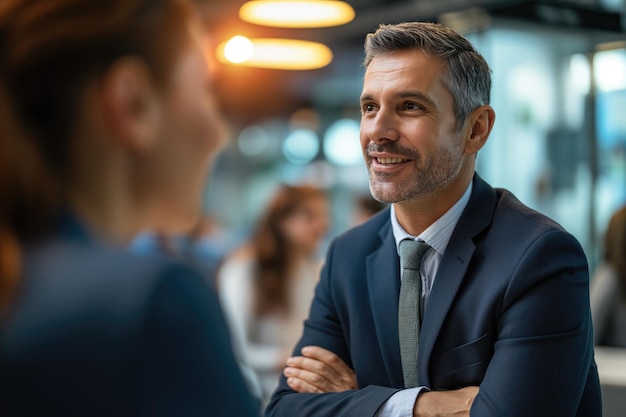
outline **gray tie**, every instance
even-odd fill
[[[423,255],[431,247],[423,241],[417,241],[409,239],[405,239],[400,242],[400,259],[402,271],[398,317],[400,350],[405,389],[417,386],[417,363],[418,341],[422,317],[422,284],[420,272],[420,266]]]

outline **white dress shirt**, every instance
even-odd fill
[[[472,189],[471,181],[468,187],[460,199],[444,214],[418,236],[413,236],[406,232],[398,222],[393,204],[391,208],[390,213],[393,233],[399,255],[399,242],[406,238],[425,241],[431,248],[424,255],[420,268],[420,272],[422,279],[422,296],[426,307],[433,283],[444,253],[456,225],[469,200]],[[415,402],[420,392],[429,388],[422,386],[398,391],[387,400],[376,413],[375,417],[412,417]]]

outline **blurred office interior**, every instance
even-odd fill
[[[493,69],[492,104],[496,111],[496,123],[487,146],[478,154],[477,172],[493,185],[511,189],[524,203],[555,218],[581,241],[592,267],[598,259],[602,233],[611,213],[626,201],[626,8],[625,0],[518,1],[500,0],[351,0],[356,17],[347,24],[323,28],[279,28],[243,22],[237,13],[244,1],[217,3],[211,23],[216,45],[234,36],[312,40],[328,45],[333,54],[331,63],[315,70],[289,70],[258,68],[214,61],[217,86],[231,124],[231,140],[215,166],[206,193],[206,209],[231,235],[244,237],[278,183],[310,182],[325,187],[331,196],[333,222],[329,238],[350,226],[355,198],[368,192],[367,172],[362,161],[358,135],[360,113],[358,104],[363,72],[361,64],[364,36],[380,24],[413,20],[436,21],[456,29],[468,37],[486,58]]]
[[[238,13],[245,1],[214,2],[209,22],[216,46],[209,49],[218,92],[231,126],[231,139],[215,166],[206,190],[205,210],[220,226],[222,242],[233,246],[245,239],[279,183],[313,183],[327,190],[331,201],[332,225],[327,240],[354,224],[356,202],[370,191],[359,142],[359,98],[363,74],[363,38],[380,24],[419,20],[439,22],[464,34],[486,58],[493,71],[492,105],[496,112],[496,122],[489,141],[477,157],[477,172],[494,186],[510,189],[526,204],[554,218],[578,238],[586,252],[592,273],[601,258],[602,240],[609,217],[626,202],[626,0],[513,1],[506,0],[346,0],[356,13],[350,22],[325,28],[281,28],[246,22]],[[238,64],[219,59],[220,46],[237,35],[252,39],[290,39],[320,42],[331,50],[333,59],[316,69],[299,70],[259,68],[242,61]],[[604,417],[622,416],[626,405],[626,351],[616,348],[596,347],[596,357],[603,386]]]

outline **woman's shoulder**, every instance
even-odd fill
[[[248,244],[244,244],[237,247],[227,256],[226,260],[235,263],[249,263],[253,262],[256,257],[255,251],[252,245]]]
[[[24,254],[24,267],[19,294],[8,317],[3,324],[3,340],[6,350],[17,354],[31,350],[35,352],[56,345],[61,355],[80,349],[83,356],[92,351],[110,355],[124,351],[148,323],[164,323],[174,317],[203,316],[221,318],[216,295],[199,272],[181,262],[138,255],[115,249],[55,242],[28,249]],[[165,319],[154,321],[153,316]]]
[[[226,257],[220,266],[218,273],[218,280],[221,281],[225,279],[235,279],[238,277],[241,279],[252,279],[253,269],[256,263],[256,257],[253,248],[247,245],[245,245],[237,248]]]
[[[205,280],[199,272],[184,263],[158,256],[136,254],[119,248],[80,244],[72,242],[49,242],[26,252],[24,260],[24,277],[22,296],[19,300],[28,309],[32,300],[37,300],[39,311],[49,309],[51,316],[62,314],[72,315],[80,313],[85,317],[98,317],[102,319],[109,317],[128,317],[141,314],[141,310],[147,308],[159,285],[168,280],[178,280],[177,285],[197,285],[206,286]]]

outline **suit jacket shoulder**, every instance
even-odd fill
[[[451,389],[472,385],[482,386],[471,414],[480,416],[513,415],[551,416],[556,415],[599,416],[599,385],[594,362],[589,312],[588,275],[585,255],[575,238],[554,221],[522,204],[508,191],[491,187],[476,174],[470,199],[455,228],[439,266],[425,311],[420,337],[417,365],[419,384],[435,389]],[[355,371],[360,389],[356,391],[319,395],[294,393],[283,378],[268,407],[268,416],[373,415],[387,398],[403,386],[397,327],[399,283],[399,263],[387,208],[365,223],[337,237],[329,247],[327,259],[303,335],[294,352],[307,345],[318,345],[333,351]],[[526,395],[530,386],[533,394]]]

